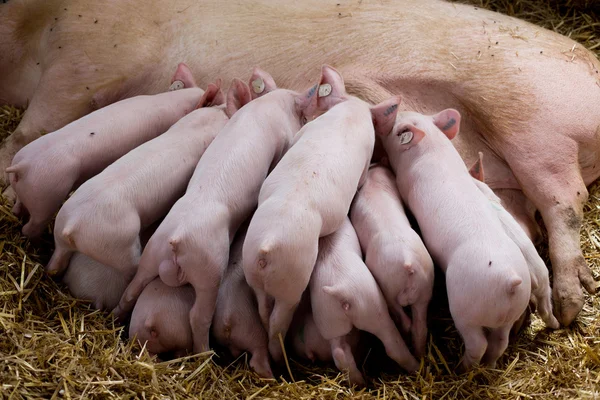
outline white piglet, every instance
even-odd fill
[[[529,267],[531,276],[532,292],[531,301],[535,305],[540,316],[547,326],[554,329],[559,328],[560,324],[553,314],[552,305],[552,293],[549,280],[549,275],[547,267],[537,251],[533,243],[523,228],[504,207],[501,200],[484,182],[484,172],[482,160],[483,155],[480,151],[479,159],[469,171],[473,177],[475,183],[482,192],[490,200],[490,205],[495,211],[507,234],[517,245],[521,250]]]
[[[459,131],[460,115],[456,110],[447,109],[431,117],[413,112],[398,113],[394,124],[385,124],[377,128],[395,174],[399,192],[417,220],[425,243],[434,261],[445,273],[450,311],[455,324],[465,343],[465,352],[460,366],[465,370],[480,362],[493,366],[506,349],[511,328],[527,308],[531,292],[530,273],[526,262],[520,250],[507,234],[485,196],[477,187],[451,141]]]
[[[244,271],[247,281],[256,294],[261,318],[269,333],[269,351],[276,362],[280,362],[283,356],[278,335],[285,337],[295,311],[307,286],[317,257],[318,239],[336,231],[347,216],[354,195],[365,179],[374,146],[374,132],[371,109],[367,103],[346,93],[343,78],[336,70],[328,66],[323,66],[317,95],[312,98],[313,107],[326,112],[303,127],[295,138],[295,143],[267,178],[260,191],[258,208],[251,221],[243,248]]]
[[[361,350],[366,350],[360,346],[365,344],[360,342],[361,333],[358,329],[354,328],[346,336],[330,341],[325,339],[321,334],[315,323],[310,303],[310,297],[309,290],[306,290],[300,305],[297,309],[288,333],[288,339],[293,348],[295,354],[303,359],[307,359],[313,362],[317,361],[326,362],[334,361],[337,368],[342,372],[348,373],[350,383],[357,385],[364,385],[365,381],[356,363],[357,353]],[[336,359],[334,359],[334,352]]]
[[[233,357],[238,357],[244,350],[251,353],[249,364],[261,377],[268,378],[273,377],[269,362],[268,343],[267,334],[261,323],[254,294],[245,279],[242,268],[242,247],[246,232],[245,228],[241,228],[233,242],[230,251],[230,256],[228,265],[219,288],[212,328],[213,335],[221,345],[228,347]]]
[[[224,98],[218,83],[209,85],[197,104],[197,109],[178,121],[164,134],[134,149],[116,161],[99,174],[83,184],[65,203],[57,215],[54,230],[56,248],[46,270],[52,274],[61,273],[67,266],[73,252],[78,251],[104,264],[121,270],[131,280],[136,271],[141,254],[140,231],[165,216],[174,203],[182,196],[200,158],[228,120],[223,104]]]
[[[121,318],[130,310],[144,287],[157,276],[172,287],[189,283],[195,288],[196,301],[190,313],[190,321],[194,337],[194,348],[197,352],[209,350],[209,333],[213,318],[220,283],[228,263],[230,246],[239,227],[252,213],[256,206],[261,185],[269,172],[290,146],[293,136],[301,128],[305,115],[306,94],[278,88],[269,73],[256,68],[250,79],[251,88],[239,79],[234,80],[228,92],[226,110],[231,118],[207,150],[197,165],[184,196],[176,202],[149,242],[142,255],[138,272],[126,290],[115,313]]]
[[[118,303],[127,286],[128,282],[127,276],[123,274],[120,270],[105,265],[81,253],[74,253],[70,260],[69,266],[65,272],[62,280],[69,289],[72,295],[80,299],[91,301],[94,308],[100,310],[112,310]]]
[[[186,82],[178,86],[186,89],[163,93],[152,96],[139,96],[128,98],[102,108],[36,140],[24,147],[15,155],[11,165],[6,171],[17,197],[13,212],[18,215],[29,214],[29,221],[23,226],[23,234],[30,237],[39,236],[72,190],[102,171],[109,165],[133,149],[165,132],[170,126],[195,109],[204,92],[196,86],[187,65],[180,63],[173,77],[172,82]]]
[[[409,351],[403,339],[389,314],[386,301],[377,283],[363,261],[358,238],[350,221],[347,217],[340,228],[332,234],[319,239],[319,255],[310,282],[311,305],[315,324],[323,337],[331,342],[333,358],[340,369],[342,364],[356,371],[356,367],[346,337],[354,327],[372,334],[381,340],[388,355],[407,371],[412,372],[418,370],[419,364]]]
[[[184,285],[180,287],[170,287],[157,278],[145,287],[133,310],[129,328],[129,337],[137,339],[140,343],[145,346],[150,354],[160,354],[170,352],[176,357],[182,357],[191,352],[193,348],[192,330],[189,324],[189,313],[194,301],[194,289],[189,285]]]
[[[402,307],[411,306],[412,321],[409,320],[412,339],[416,354],[420,357],[424,356],[427,336],[427,309],[433,293],[434,273],[433,262],[419,235],[414,231],[407,217],[397,189],[394,174],[383,165],[376,165],[370,168],[366,182],[356,195],[351,208],[350,217],[359,239],[365,258],[365,263],[375,278],[385,297],[391,312],[406,326],[407,318]]]

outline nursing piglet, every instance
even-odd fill
[[[68,267],[62,279],[73,296],[80,299],[91,301],[94,308],[100,310],[112,310],[118,303],[128,284],[128,278],[119,270],[105,265],[81,253],[75,253],[71,259]]]
[[[307,359],[313,362],[317,361],[326,362],[334,361],[338,369],[343,372],[348,372],[350,383],[361,386],[365,384],[364,379],[356,364],[355,360],[361,335],[359,329],[352,329],[349,334],[339,340],[328,341],[321,334],[316,325],[312,314],[309,291],[306,290],[300,305],[296,311],[288,334],[295,354],[302,358]],[[334,352],[337,358],[334,360]]]
[[[268,343],[267,334],[261,323],[254,294],[245,279],[242,268],[242,248],[245,232],[240,229],[230,249],[230,259],[219,288],[212,328],[213,335],[220,344],[229,348],[233,356],[237,358],[245,350],[252,354],[249,364],[261,377],[268,378],[273,377],[269,362]]]
[[[432,116],[427,116],[413,112],[392,113],[396,119],[378,127],[377,132],[381,136],[390,164],[396,175],[396,182],[403,201],[410,208],[418,223],[425,243],[434,261],[445,272],[448,297],[451,315],[465,343],[465,353],[460,366],[465,369],[480,362],[493,366],[506,349],[511,328],[527,308],[531,292],[530,274],[526,261],[517,245],[508,236],[486,197],[477,187],[451,141],[459,131],[460,115],[456,110],[449,109]]]
[[[269,350],[275,361],[280,362],[283,357],[278,335],[285,337],[295,310],[309,281],[317,256],[319,237],[325,236],[337,230],[346,217],[357,188],[364,181],[374,147],[374,131],[370,107],[367,103],[346,93],[342,77],[334,68],[323,66],[317,95],[313,99],[313,107],[327,112],[306,125],[298,132],[296,142],[270,174],[261,188],[258,208],[251,220],[243,250],[243,263],[246,279],[256,293],[261,318],[269,334]]]
[[[224,98],[218,83],[209,85],[197,104],[197,109],[178,121],[164,134],[134,149],[116,161],[99,174],[83,184],[64,204],[57,215],[54,230],[56,248],[46,269],[52,274],[63,272],[73,252],[78,251],[108,266],[121,270],[130,281],[135,273],[141,254],[140,231],[165,216],[174,203],[184,194],[187,185],[201,156],[228,120],[223,104]]]
[[[105,265],[81,253],[74,253],[70,260],[69,265],[62,279],[63,283],[65,283],[72,295],[78,298],[91,301],[94,307],[99,310],[111,310],[118,305],[118,303],[129,282],[128,277],[120,270]],[[158,226],[158,222],[153,224],[147,229],[143,230],[140,236],[141,245],[145,246],[147,242]]]
[[[528,265],[531,277],[532,290],[531,301],[535,305],[540,316],[547,326],[554,329],[559,328],[560,324],[553,314],[552,305],[552,294],[549,279],[549,275],[547,267],[537,251],[534,245],[522,227],[508,211],[504,208],[501,200],[484,182],[484,172],[482,160],[482,154],[480,151],[479,159],[469,171],[473,177],[476,185],[489,200],[491,206],[495,211],[506,233],[517,245],[520,249]]]
[[[310,282],[311,304],[315,323],[321,335],[332,343],[333,357],[337,364],[340,357],[347,362],[350,360],[349,346],[344,337],[350,333],[353,327],[371,333],[380,339],[384,346],[387,354],[409,373],[418,370],[419,364],[409,351],[389,314],[385,299],[374,278],[363,261],[358,238],[350,221],[347,217],[340,228],[332,234],[319,239],[319,253]]]
[[[23,234],[30,237],[39,236],[71,191],[131,150],[163,133],[172,125],[195,108],[204,92],[197,88],[188,88],[183,90],[172,91],[151,96],[139,96],[123,100],[100,109],[71,123],[63,128],[43,136],[24,147],[13,157],[12,164],[7,170],[11,186],[16,193],[17,198],[13,211],[16,215],[29,214],[29,221],[23,226]],[[180,64],[172,80],[193,83],[193,79],[185,64]]]
[[[146,342],[146,348],[150,354],[159,354],[169,352],[174,352],[175,357],[182,357],[193,350],[193,341],[191,328],[189,324],[189,313],[194,301],[194,289],[189,285],[178,287],[169,287],[158,278],[149,283],[140,295],[132,313],[129,331],[129,338],[136,338],[142,345]]]
[[[383,293],[391,312],[402,322],[408,319],[402,307],[411,306],[412,321],[410,325],[413,345],[417,356],[424,356],[427,336],[427,310],[433,291],[434,269],[432,260],[420,237],[413,229],[407,217],[397,189],[394,175],[389,169],[381,165],[370,167],[366,182],[358,192],[351,207],[350,218],[358,236],[362,250],[365,256],[365,262]]]
[[[138,272],[124,294],[115,313],[120,317],[129,311],[144,287],[159,274],[164,282],[173,286],[189,283],[193,286],[196,294],[196,302],[190,313],[190,321],[194,335],[194,349],[198,352],[209,349],[209,332],[214,313],[219,285],[228,262],[230,245],[240,225],[249,217],[256,207],[260,187],[269,172],[287,150],[295,133],[299,130],[305,117],[305,106],[314,94],[314,90],[301,94],[285,89],[277,89],[272,77],[256,67],[250,80],[252,91],[241,80],[234,80],[228,93],[227,102],[227,112],[231,119],[207,150],[199,162],[185,194],[172,208],[142,254]]]

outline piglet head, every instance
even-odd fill
[[[222,79],[217,79],[214,83],[210,83],[207,87],[197,106],[197,108],[217,106],[221,105],[225,103],[225,98],[223,93],[221,89]]]
[[[296,102],[304,117],[304,122],[310,121],[324,113],[337,104],[347,100],[350,96],[347,94],[342,76],[336,69],[325,64],[322,68],[320,81],[298,97]]]
[[[390,100],[373,107],[372,111],[376,132],[382,139],[387,151],[405,151],[416,145],[427,135],[439,135],[447,138],[451,140],[458,134],[460,121],[460,116],[459,112],[453,109],[447,109],[437,114],[429,116],[424,115],[414,112],[406,112],[398,113],[393,104],[389,104]],[[389,130],[391,116],[393,116],[394,123],[392,129]]]
[[[395,96],[372,107],[371,112],[374,126],[376,134],[381,138],[388,153],[391,151],[404,151],[415,145],[425,136],[425,132],[421,129],[419,129],[417,121],[411,119],[398,114],[398,108],[401,101],[400,96]]]

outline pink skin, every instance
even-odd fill
[[[189,314],[194,302],[194,289],[188,285],[174,288],[166,285],[159,279],[155,279],[145,287],[136,304],[132,314],[129,330],[130,339],[137,338],[141,345],[145,343],[149,354],[159,354],[167,352],[174,352],[176,357],[182,357],[192,351],[193,345],[192,332],[189,322]]]
[[[260,191],[259,204],[250,224],[243,249],[244,271],[247,281],[256,294],[262,322],[269,333],[269,352],[276,362],[282,362],[282,351],[278,335],[285,337],[295,310],[308,284],[317,255],[318,239],[335,231],[341,224],[348,213],[351,201],[365,176],[374,145],[373,125],[368,104],[347,94],[342,77],[334,68],[323,66],[318,92],[331,84],[331,92],[325,96],[315,95],[309,108],[327,112],[305,126],[295,137],[295,144],[286,154],[265,181]]]
[[[536,244],[540,244],[542,240],[542,232],[540,227],[536,220],[536,209],[532,202],[529,200],[521,190],[509,189],[496,189],[495,194],[501,199],[505,209],[510,213],[519,224],[533,243]]]
[[[229,264],[223,276],[217,297],[215,313],[213,318],[212,329],[213,335],[220,344],[229,348],[233,356],[237,358],[244,350],[252,354],[249,364],[262,378],[274,378],[269,364],[268,341],[267,334],[261,323],[254,294],[246,282],[242,268],[242,247],[245,233],[240,230],[232,245],[230,252]]]
[[[434,261],[445,272],[450,311],[456,326],[465,342],[465,353],[461,362],[462,369],[467,369],[480,362],[493,367],[506,348],[511,327],[521,316],[527,307],[531,293],[530,273],[525,259],[519,248],[507,234],[485,195],[478,188],[456,150],[450,141],[457,135],[461,116],[456,110],[448,109],[432,116],[409,112],[398,113],[394,126],[383,124],[377,132],[381,137],[392,167],[396,174],[396,182],[403,200],[412,211],[420,227],[423,239]]]
[[[480,159],[469,171],[473,177],[476,185],[488,199],[492,207],[495,211],[506,233],[517,245],[520,249],[528,265],[530,271],[532,287],[531,301],[537,308],[542,319],[548,327],[555,329],[559,328],[559,323],[552,313],[552,303],[551,292],[548,269],[536,250],[534,245],[524,230],[503,206],[503,202],[494,193],[484,182],[484,174],[482,158],[482,154],[480,152]]]
[[[542,235],[540,227],[536,221],[535,217],[536,209],[532,204],[525,196],[521,190],[511,189],[495,189],[495,195],[501,199],[504,207],[515,219],[526,233],[533,243],[538,244],[542,240]],[[469,171],[474,178],[483,182],[484,170],[482,159],[484,154],[480,151],[478,160],[474,163]]]
[[[365,386],[365,381],[361,373],[356,364],[354,355],[358,348],[360,337],[360,331],[356,329],[352,329],[348,335],[328,341],[320,333],[315,323],[310,306],[310,300],[307,289],[300,305],[295,312],[294,318],[289,331],[288,336],[292,336],[292,345],[295,353],[300,357],[314,362],[317,360],[323,362],[327,362],[334,361],[337,367],[341,372],[348,373],[350,384],[361,386]]]
[[[66,270],[62,280],[69,289],[72,295],[78,298],[91,301],[95,309],[102,310],[111,310],[118,305],[120,299],[128,284],[129,280],[127,276],[120,270],[105,265],[80,253],[74,253],[69,262],[69,266]],[[158,225],[158,221],[148,228],[142,231],[140,238],[141,245],[145,246]]]
[[[250,216],[257,204],[260,187],[270,170],[287,150],[294,134],[300,129],[304,114],[303,102],[307,102],[306,95],[282,89],[277,89],[271,76],[256,67],[250,80],[253,90],[239,80],[234,80],[228,92],[226,110],[231,119],[204,154],[197,166],[185,194],[173,207],[149,243],[142,255],[138,272],[124,294],[119,305],[114,311],[117,317],[124,317],[132,307],[144,287],[159,274],[164,282],[170,285],[189,283],[193,286],[196,294],[196,301],[190,313],[190,321],[194,335],[194,349],[197,353],[209,349],[209,331],[213,317],[220,280],[227,266],[230,244],[241,223]],[[255,83],[261,83],[264,87],[255,87]]]
[[[377,283],[363,261],[358,238],[348,218],[346,218],[340,228],[332,234],[319,240],[319,255],[310,280],[310,293],[313,316],[316,326],[323,337],[330,341],[341,338],[349,334],[353,327],[373,334],[381,340],[389,356],[408,372],[414,372],[419,368],[419,364],[409,351],[389,314],[385,299]]]
[[[100,310],[112,310],[118,303],[128,284],[128,278],[119,270],[102,264],[80,253],[75,253],[71,258],[69,265],[62,279],[73,296],[80,299],[91,301],[94,308]]]
[[[0,104],[29,105],[18,128],[0,147],[0,172],[9,166],[16,151],[39,137],[41,130],[52,132],[100,107],[133,95],[160,93],[183,54],[203,88],[217,75],[228,81],[244,73],[248,65],[265,64],[281,86],[295,90],[303,89],[314,72],[326,61],[341,71],[352,94],[375,104],[394,94],[403,96],[403,109],[427,113],[453,106],[466,116],[459,139],[452,141],[467,165],[472,165],[479,151],[485,152],[490,188],[520,192],[540,212],[549,233],[555,312],[561,323],[568,325],[576,318],[584,303],[582,287],[593,294],[597,287],[580,249],[579,236],[588,186],[600,175],[600,64],[595,55],[570,39],[521,20],[470,6],[436,0],[380,2],[364,2],[358,8],[351,4],[324,3],[320,0],[291,1],[257,0],[249,8],[237,1],[207,0],[201,2],[149,0],[117,2],[106,8],[103,2],[68,0],[62,2],[12,1],[0,7]],[[105,40],[107,26],[114,32],[114,40]],[[337,18],[340,13],[352,14],[352,25],[347,18]],[[400,36],[407,40],[381,40]],[[416,52],[414,46],[416,40],[421,44]]]
[[[421,358],[425,355],[427,336],[427,308],[433,293],[434,273],[433,262],[419,235],[413,230],[406,216],[395,182],[395,177],[389,169],[381,165],[370,168],[366,182],[356,195],[351,208],[350,218],[358,236],[365,258],[365,262],[383,293],[391,312],[402,322],[408,318],[401,307],[411,306],[412,313],[411,334],[416,355]]]
[[[80,252],[106,265],[119,269],[130,279],[135,274],[141,253],[139,238],[140,230],[147,227],[165,215],[176,201],[182,196],[198,162],[204,152],[228,120],[222,105],[224,98],[218,86],[210,85],[197,104],[199,108],[175,123],[168,131],[156,138],[134,149],[93,178],[86,182],[67,200],[58,213],[55,224],[55,250],[47,268],[49,274],[63,273],[74,250]]]
[[[29,214],[29,222],[23,226],[23,234],[30,237],[39,236],[72,190],[102,171],[106,167],[133,149],[165,132],[170,126],[195,108],[203,94],[200,89],[191,88],[152,96],[140,96],[124,100],[99,110],[68,125],[61,129],[43,136],[24,147],[17,153],[8,169],[11,186],[18,198],[13,211],[17,214]],[[180,73],[179,68],[175,77]]]

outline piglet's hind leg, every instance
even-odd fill
[[[503,327],[492,330],[488,336],[487,340],[488,344],[487,349],[482,360],[482,363],[492,368],[495,368],[496,362],[502,355],[506,349],[508,345],[510,331],[511,329],[511,324]]]
[[[146,286],[159,275],[156,267],[156,269],[145,267],[140,265],[133,279],[129,284],[124,292],[118,305],[112,312],[116,319],[120,321],[124,320],[126,316],[130,313],[135,305],[136,301]]]
[[[338,370],[349,373],[349,383],[360,386],[365,386],[365,381],[357,366],[349,344],[347,341],[345,336],[341,337],[335,338],[330,341],[332,354],[333,359]]]
[[[294,312],[297,306],[298,305],[290,305],[277,300],[270,318],[269,327],[269,351],[274,361],[278,363],[283,361],[283,353],[279,336],[280,333],[283,340],[286,335],[293,318]]]
[[[373,329],[374,327],[357,326],[357,328],[361,329],[373,334],[379,338],[383,344],[388,355],[391,358],[407,371],[413,372],[419,369],[419,362],[413,357],[389,315],[385,315],[380,318],[380,323],[378,329]]]
[[[459,366],[459,372],[465,372],[475,365],[479,364],[486,351],[488,345],[486,337],[483,331],[482,327],[476,326],[462,325],[455,322],[458,330],[465,344],[465,352]]]

